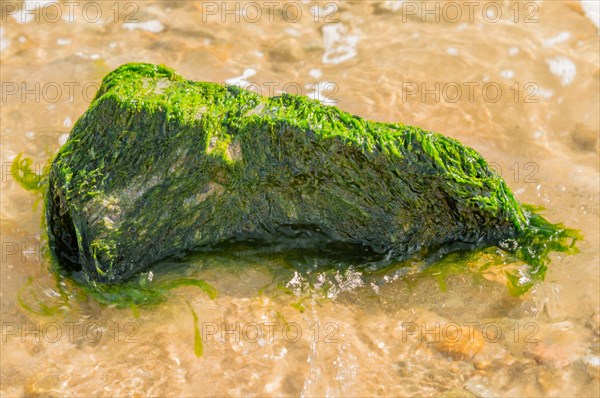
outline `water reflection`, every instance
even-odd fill
[[[43,166],[64,140],[70,126],[86,108],[103,75],[125,62],[164,63],[192,80],[221,82],[238,77],[268,92],[286,88],[333,101],[339,108],[374,120],[414,124],[458,138],[495,163],[520,201],[545,206],[548,219],[581,229],[585,237],[578,256],[553,255],[546,279],[518,298],[507,289],[505,272],[520,263],[485,268],[488,261],[501,260],[497,253],[486,253],[448,274],[416,263],[367,272],[359,267],[345,268],[318,258],[289,257],[286,263],[275,254],[208,256],[163,264],[188,277],[204,280],[218,291],[216,299],[194,285],[171,289],[167,300],[150,309],[118,308],[101,304],[65,280],[56,280],[43,256],[32,255],[43,247],[40,206],[33,208],[36,198],[21,189],[2,168],[1,377],[2,396],[109,396],[132,395],[173,396],[243,395],[436,396],[591,396],[599,389],[599,220],[598,203],[599,81],[597,13],[592,2],[497,2],[503,17],[495,24],[482,15],[483,1],[470,21],[466,9],[460,21],[423,19],[417,10],[406,16],[409,1],[338,2],[335,14],[323,3],[297,2],[303,17],[296,22],[285,21],[281,7],[255,23],[202,13],[211,2],[150,1],[117,3],[119,21],[115,21],[113,2],[99,2],[104,22],[84,21],[79,6],[73,22],[34,20],[47,2],[40,1],[32,19],[21,13],[21,2],[12,13],[3,1],[0,41],[2,92],[1,118],[3,167],[22,153]],[[253,322],[264,327],[263,340],[243,339],[242,330]],[[194,353],[195,330],[205,333],[201,358]],[[292,328],[284,338],[283,324],[297,324],[303,335],[295,342]],[[122,24],[137,5],[138,26]],[[279,323],[272,342],[266,337],[268,322]],[[224,321],[232,331],[239,324],[239,342],[235,333],[221,335]],[[456,338],[457,329],[469,338],[471,324],[473,341]],[[157,268],[151,281],[165,277]],[[495,342],[495,330],[502,331],[502,338]],[[55,322],[63,334],[56,340]],[[495,103],[495,88],[503,93]],[[523,23],[528,15],[538,22]],[[199,316],[196,324],[189,307]]]

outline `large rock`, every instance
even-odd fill
[[[161,259],[200,250],[215,250],[227,243],[244,241],[323,251],[331,249],[386,255],[396,259],[438,251],[496,245],[519,253],[519,246],[510,242],[525,236],[536,244],[533,260],[544,258],[548,238],[563,232],[522,207],[515,199],[505,183],[477,152],[448,137],[405,125],[372,122],[300,96],[263,97],[236,87],[185,80],[168,67],[145,64],[126,64],[106,76],[91,106],[75,125],[66,144],[60,150],[51,165],[46,212],[51,248],[64,270],[81,271],[89,281],[108,282],[122,281]],[[531,219],[548,230],[540,235]]]

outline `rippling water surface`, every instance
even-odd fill
[[[599,61],[598,8],[595,2],[552,1],[445,2],[320,2],[82,1],[75,5],[46,1],[2,2],[1,52],[2,214],[1,311],[2,325],[1,396],[448,396],[598,396],[600,379],[599,240]],[[103,306],[70,284],[56,281],[43,255],[44,245],[40,198],[23,190],[9,175],[10,164],[20,152],[33,160],[34,169],[40,170],[65,140],[73,124],[87,107],[104,74],[132,60],[167,64],[189,79],[239,84],[272,96],[283,91],[307,95],[369,119],[418,125],[456,138],[484,154],[523,202],[543,206],[546,218],[581,230],[585,238],[576,256],[553,255],[545,280],[520,297],[509,294],[502,267],[484,268],[494,253],[477,255],[459,263],[417,272],[419,267],[393,268],[374,274],[343,266],[313,267],[307,259],[241,252],[190,258],[169,267],[212,284],[219,294],[213,299],[193,286],[172,290],[167,301],[152,309]]]

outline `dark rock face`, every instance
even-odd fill
[[[401,258],[446,247],[509,246],[506,239],[537,244],[532,259],[542,263],[548,250],[545,241],[564,232],[521,206],[501,179],[478,153],[445,136],[405,125],[372,122],[302,97],[286,95],[267,99],[246,90],[209,83],[189,82],[166,67],[146,64],[127,64],[107,75],[93,103],[75,125],[68,140],[53,161],[50,171],[46,213],[52,251],[63,268],[84,273],[88,281],[115,282],[124,280],[159,260],[191,251],[218,249],[220,245],[233,242],[280,243],[282,247],[357,250]]]

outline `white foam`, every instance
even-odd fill
[[[400,10],[402,6],[403,0],[385,0],[382,5],[382,7],[391,11],[395,11]]]
[[[286,287],[293,291],[296,296],[300,296],[300,295],[302,291],[302,287],[305,283],[306,281],[305,280],[299,272],[295,271],[294,274],[293,278],[286,283]]]
[[[289,36],[294,37],[301,37],[302,35],[302,34],[298,29],[290,27],[289,27],[285,29],[285,31]]]
[[[572,83],[575,77],[576,73],[576,65],[569,59],[563,56],[559,56],[555,57],[546,59],[546,62],[552,74],[561,78],[561,83],[563,86],[567,86]]]
[[[62,46],[71,44],[72,43],[71,39],[65,38],[58,38],[56,42],[57,42],[57,44]]]
[[[492,7],[488,7],[486,11],[486,17],[487,15],[488,19],[495,20],[499,19],[500,15],[498,15],[498,11]]]
[[[123,28],[127,29],[131,31],[138,29],[149,32],[156,33],[162,32],[164,30],[164,26],[159,20],[156,19],[143,22],[127,22],[123,23]]]
[[[598,29],[600,29],[600,2],[597,0],[581,0],[581,5],[584,12],[587,18],[593,22]]]
[[[320,69],[316,68],[311,68],[309,71],[309,75],[315,79],[319,79],[322,75],[322,73]]]
[[[380,290],[379,286],[378,286],[374,283],[372,281],[370,285],[373,290],[376,294],[379,294]]]
[[[63,134],[61,134],[58,139],[59,145],[63,145],[67,142],[69,135],[70,134],[65,133]]]
[[[324,92],[329,90],[333,87],[335,87],[335,83],[327,81],[322,82],[318,82],[317,84],[310,84],[305,87],[308,89],[313,88],[314,90],[313,92],[307,93],[307,97],[311,98],[311,99],[320,101],[322,104],[330,106],[337,104],[337,99],[326,96]]]
[[[33,9],[42,8],[48,5],[53,4],[58,4],[58,0],[25,0],[23,6],[28,7],[28,9]]]
[[[557,44],[565,42],[570,39],[571,35],[569,31],[563,31],[554,36],[544,40],[543,43],[544,47],[548,48],[553,46]]]
[[[459,54],[459,52],[456,48],[452,47],[450,47],[446,49],[447,54],[455,56]]]
[[[225,83],[231,85],[236,85],[242,87],[242,88],[247,87],[252,83],[246,80],[246,79],[250,77],[255,75],[257,72],[256,70],[251,68],[246,68],[243,72],[241,76],[239,76],[225,80]]]
[[[508,52],[508,55],[511,56],[516,56],[519,52],[520,51],[519,48],[515,47],[511,47]]]
[[[594,367],[600,367],[600,356],[595,355],[591,354],[587,354],[583,359],[585,363],[586,363]]]
[[[505,70],[500,71],[500,75],[504,78],[507,79],[511,79],[515,76],[515,72],[514,71],[509,69],[505,69]]]
[[[540,95],[538,96],[546,98],[550,98],[554,95],[554,91],[553,90],[540,87],[539,86],[537,92],[535,92],[535,95]]]
[[[327,97],[324,93],[327,89],[331,89],[331,87],[335,87],[335,83],[329,82],[319,82],[316,84],[310,84],[305,87],[308,88],[313,88],[316,90],[307,94],[307,97],[321,102],[324,105],[333,105],[337,103],[337,99]]]
[[[10,42],[9,40],[4,38],[3,35],[3,28],[0,27],[0,52],[1,52],[8,48],[10,44]]]
[[[358,34],[350,33],[348,28],[341,23],[323,25],[322,29],[325,52],[322,58],[322,62],[325,64],[340,64],[357,56],[357,46],[359,39]]]

